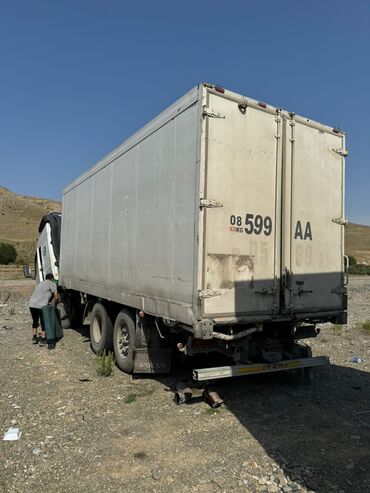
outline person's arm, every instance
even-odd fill
[[[57,286],[53,283],[53,284],[50,289],[52,294],[50,301],[48,302],[52,304],[55,306],[55,305],[59,300],[59,295],[57,290]]]

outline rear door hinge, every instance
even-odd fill
[[[223,115],[212,110],[213,109],[208,108],[205,106],[203,106],[203,116],[207,116],[212,118],[216,118],[225,119],[225,115]]]
[[[207,298],[209,298],[222,295],[223,294],[223,290],[218,290],[206,289],[204,290],[199,290],[198,293],[198,297],[202,299]]]
[[[216,208],[223,207],[223,204],[214,200],[206,199],[202,198],[201,200],[200,198],[200,207],[211,208]]]
[[[333,148],[332,151],[343,157],[349,156],[348,155],[348,150],[340,148]]]
[[[348,219],[346,218],[338,217],[340,218],[332,218],[331,222],[341,225],[346,225],[348,223]]]

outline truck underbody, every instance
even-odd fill
[[[332,318],[302,321],[280,320],[246,324],[241,323],[216,325],[212,325],[212,338],[202,339],[196,338],[191,327],[147,314],[140,310],[70,290],[60,290],[63,303],[61,310],[62,320],[65,327],[89,326],[92,351],[99,355],[105,350],[114,352],[117,365],[126,373],[169,373],[174,358],[185,360],[195,356],[217,353],[229,365],[217,368],[193,370],[194,380],[205,380],[277,371],[302,369],[306,376],[309,368],[328,363],[328,358],[313,358],[310,349],[302,340],[319,336],[320,331],[315,323],[333,320]]]

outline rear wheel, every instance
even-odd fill
[[[132,373],[134,364],[135,334],[135,322],[131,314],[126,310],[121,310],[117,315],[113,331],[113,343],[116,362],[119,368],[126,373]]]
[[[113,349],[112,338],[113,340],[113,328],[111,320],[104,306],[100,303],[95,303],[91,314],[90,323],[90,341],[93,351],[97,354],[101,353],[104,349],[111,350]]]

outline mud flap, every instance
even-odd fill
[[[170,348],[138,348],[135,352],[133,373],[151,374],[164,373],[168,373],[171,371],[172,349]]]

